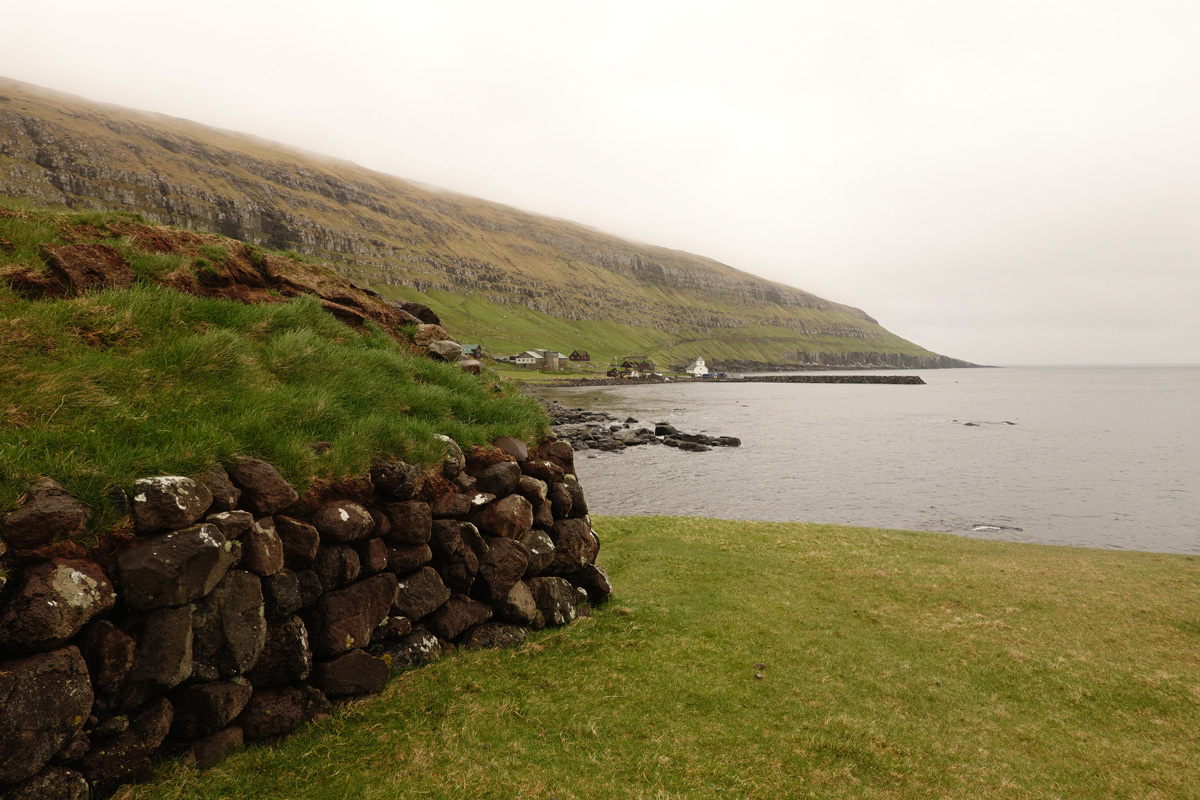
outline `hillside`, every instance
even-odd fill
[[[0,78],[0,197],[21,198],[35,205],[80,210],[118,209],[137,212],[154,222],[213,232],[268,247],[321,257],[350,278],[390,296],[432,304],[461,339],[479,341],[495,354],[539,346],[568,351],[582,347],[601,360],[629,351],[645,352],[666,364],[682,364],[701,353],[717,367],[822,363],[906,366],[965,366],[889,333],[863,311],[753,276],[701,256],[624,241],[586,227],[416,185],[351,164],[300,153],[271,143],[177,119],[105,106]]]
[[[98,512],[91,522],[100,531],[117,517],[109,492],[148,474],[195,475],[244,455],[271,461],[299,491],[362,478],[378,458],[400,457],[415,464],[439,464],[447,448],[437,435],[448,435],[467,449],[506,434],[537,442],[549,429],[542,406],[514,388],[426,357],[411,339],[422,330],[412,317],[324,268],[215,235],[147,225],[129,214],[0,211],[0,514],[12,508],[38,476],[51,477]]]

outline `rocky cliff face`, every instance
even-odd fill
[[[566,320],[607,319],[681,333],[766,325],[792,332],[799,339],[831,337],[864,341],[863,350],[927,352],[888,333],[864,312],[685,253],[629,243],[584,227],[469,198],[432,191],[351,165],[298,154],[267,143],[178,120],[103,106],[0,79],[0,195],[77,209],[121,209],[139,212],[151,221],[209,231],[273,248],[321,256],[358,282],[478,295],[500,304],[516,303]]]

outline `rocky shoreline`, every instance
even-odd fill
[[[622,421],[609,413],[575,408],[569,408],[554,400],[542,399],[551,421],[553,431],[559,440],[568,442],[576,452],[594,450],[608,452],[619,452],[633,446],[646,445],[663,445],[691,452],[706,452],[715,447],[738,447],[741,443],[740,438],[729,436],[710,436],[703,434],[682,432],[666,422],[655,423],[652,429],[643,425],[632,416]]]

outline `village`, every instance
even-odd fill
[[[592,359],[587,351],[577,349],[566,355],[558,351],[543,349],[529,349],[519,354],[495,357],[494,361],[512,364],[520,368],[548,372],[562,371],[568,365],[591,365]],[[656,367],[655,361],[643,354],[629,354],[613,358],[605,375],[610,378],[645,379],[671,379]],[[701,355],[692,362],[680,373],[672,371],[671,375],[684,375],[700,379],[722,379],[729,378],[740,379],[742,375],[710,371]],[[464,345],[463,356],[475,359],[482,358],[482,346],[477,344]]]

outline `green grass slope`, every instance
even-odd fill
[[[1179,798],[1200,796],[1198,719],[1200,715],[1200,564],[1192,557],[1013,544],[930,534],[823,526],[668,518],[601,518],[594,521],[603,542],[600,556],[618,593],[591,619],[536,636],[515,651],[462,653],[393,680],[382,696],[343,706],[330,721],[304,729],[276,746],[251,748],[207,772],[165,764],[157,784],[121,790],[123,800],[471,798],[933,798]]]
[[[9,510],[38,475],[51,476],[101,513],[93,520],[98,528],[108,521],[105,496],[109,486],[127,486],[136,478],[159,474],[193,475],[240,455],[270,460],[302,492],[317,480],[336,481],[364,476],[377,456],[393,456],[424,464],[440,460],[444,447],[434,434],[449,435],[465,447],[507,434],[535,440],[548,432],[546,416],[537,402],[491,379],[467,375],[454,366],[416,356],[405,342],[371,322],[356,330],[337,320],[312,295],[255,304],[184,294],[156,281],[214,268],[207,258],[140,250],[136,243],[125,243],[139,279],[131,288],[58,299],[28,299],[0,279],[0,511]],[[41,214],[0,216],[0,268],[38,269],[41,244],[62,242],[63,231],[93,230],[98,218]],[[215,259],[228,249],[211,243],[200,250]]]
[[[101,105],[0,78],[0,196],[23,197],[41,206],[135,211],[155,222],[211,231],[282,250],[291,249],[327,260],[358,283],[479,304],[463,333],[515,352],[532,347],[618,350],[631,339],[653,338],[643,350],[664,363],[684,363],[702,353],[711,363],[785,364],[813,362],[819,354],[904,357],[910,367],[954,364],[887,331],[863,311],[765,280],[702,256],[622,240],[584,226],[419,186],[350,164],[292,151],[277,145],[180,120]],[[533,335],[504,322],[542,322]],[[596,339],[590,334],[617,331],[613,337]]]

